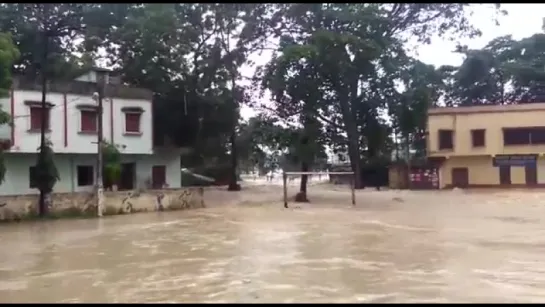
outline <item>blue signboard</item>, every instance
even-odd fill
[[[527,154],[529,155],[496,155],[493,159],[493,166],[497,167],[502,166],[518,166],[522,167],[529,166],[536,166],[537,160],[537,155]]]

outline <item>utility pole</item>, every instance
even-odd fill
[[[102,150],[103,144],[103,101],[104,91],[106,83],[106,73],[101,72],[97,74],[97,91],[98,95],[97,100],[98,100],[97,121],[97,166],[96,177],[97,207],[97,213],[98,217],[102,217],[103,213],[104,202],[103,187],[103,154]]]

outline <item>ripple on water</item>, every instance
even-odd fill
[[[5,281],[0,281],[0,291],[13,291],[24,290],[28,288],[28,281],[26,280],[3,280]]]
[[[405,225],[394,225],[377,220],[369,220],[368,221],[364,221],[360,222],[363,224],[367,224],[376,225],[387,228],[391,228],[398,229],[414,231],[433,231],[433,229],[427,228],[413,227]]]

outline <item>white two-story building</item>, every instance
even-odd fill
[[[180,150],[175,148],[154,148],[153,135],[152,92],[148,90],[120,85],[107,84],[105,90],[102,119],[104,140],[117,146],[122,155],[122,169],[118,189],[177,187],[181,186],[180,159]],[[90,82],[94,80],[97,73],[103,72],[92,71],[72,82],[51,82],[48,86],[46,114],[47,137],[50,141],[55,154],[55,162],[61,178],[56,184],[54,190],[61,193],[87,191],[93,190],[96,180],[97,154],[98,106],[96,96],[96,83]],[[31,179],[37,159],[40,142],[41,112],[41,86],[34,81],[30,82],[16,76],[9,97],[0,99],[1,108],[11,116],[12,124],[0,126],[0,142],[3,146],[7,172],[4,182],[0,184],[0,195],[34,194],[38,192]]]

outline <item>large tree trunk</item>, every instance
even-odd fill
[[[232,131],[230,136],[231,150],[231,171],[230,182],[228,186],[228,191],[240,191],[241,189],[240,185],[237,182],[237,162],[236,143],[235,145],[236,139],[236,135],[235,137],[236,132],[234,128],[233,127],[233,131]]]
[[[307,193],[308,175],[304,174],[303,174],[301,178],[300,185],[300,189],[298,193],[296,194],[295,201],[298,202],[308,202]],[[306,162],[302,162],[301,165],[301,172],[308,172],[309,170],[309,164]]]
[[[350,160],[351,168],[354,173],[355,182],[354,183],[355,188],[358,189],[364,188],[361,176],[361,159],[358,133],[356,123],[347,100],[342,100],[340,101],[343,120],[345,125],[348,139],[348,152]]]
[[[235,97],[236,83],[236,78],[237,74],[235,71],[231,71],[232,100],[232,104],[233,108],[232,112],[233,120],[231,133],[230,137],[231,149],[231,168],[232,166],[231,175],[231,179],[228,187],[228,191],[240,191],[241,189],[240,185],[237,182],[237,167],[238,157],[236,147],[236,128],[238,123],[239,109],[238,110],[239,104]]]

